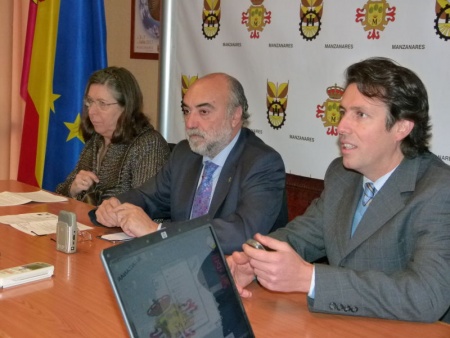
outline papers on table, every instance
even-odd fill
[[[0,223],[8,224],[14,228],[21,231],[34,236],[45,235],[49,234],[56,233],[56,227],[58,219],[57,215],[45,212],[39,213],[30,213],[14,215],[10,215],[0,216]],[[81,223],[77,222],[78,230],[81,231],[90,229],[92,228]]]
[[[128,235],[123,232],[117,232],[119,233],[106,234],[101,236],[102,239],[114,242],[117,241],[125,241],[130,240],[135,238]]]
[[[16,193],[5,191],[0,193],[0,206],[9,206],[20,205],[32,202],[36,202],[49,203],[56,202],[67,201],[67,197],[60,196],[52,194],[46,191],[40,190],[41,191]]]

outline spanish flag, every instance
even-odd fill
[[[79,128],[84,90],[90,76],[94,71],[107,67],[106,40],[106,29],[103,0],[30,0],[27,31],[22,74],[21,94],[26,103],[18,176],[18,180],[42,188],[53,191],[58,183],[62,182],[74,168],[84,144]]]

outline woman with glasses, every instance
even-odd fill
[[[87,84],[84,96],[84,106],[81,119],[80,128],[85,141],[85,145],[75,169],[70,173],[65,181],[57,186],[56,192],[97,206],[104,200],[138,186],[156,174],[169,157],[169,146],[162,136],[152,126],[143,111],[143,95],[135,78],[126,68],[108,67],[92,74]]]

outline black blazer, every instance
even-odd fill
[[[220,174],[211,203],[208,215],[212,222],[224,253],[229,254],[236,250],[240,250],[243,243],[257,232],[264,234],[287,223],[287,208],[285,190],[285,167],[280,154],[266,144],[247,128],[242,128],[239,138],[230,153]],[[183,140],[174,147],[169,160],[157,175],[138,188],[122,194],[116,197],[122,202],[128,202],[142,207],[152,219],[168,219],[172,221],[184,221],[189,220],[193,201],[202,168],[202,156],[192,152],[187,141]]]

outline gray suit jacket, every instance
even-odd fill
[[[311,311],[428,322],[439,320],[450,307],[450,168],[434,155],[428,153],[411,160],[405,158],[374,198],[365,213],[353,237],[350,237],[352,220],[362,189],[362,176],[358,173],[344,169],[341,157],[331,163],[325,177],[325,188],[320,198],[314,201],[303,216],[297,217],[284,228],[278,230],[271,236],[290,243],[309,263],[327,256],[329,264],[315,264],[315,298],[307,300]]]
[[[243,243],[257,232],[267,234],[273,229],[287,224],[287,208],[285,196],[285,169],[283,161],[279,153],[267,145],[247,128],[243,128],[237,142],[230,153],[220,174],[211,203],[208,215],[212,222],[224,253],[229,254],[236,250],[241,250]],[[189,220],[194,196],[202,169],[202,156],[191,151],[188,142],[184,139],[173,150],[169,160],[158,174],[140,187],[118,196],[120,202],[128,202],[142,207],[152,219],[169,219],[173,222]]]

